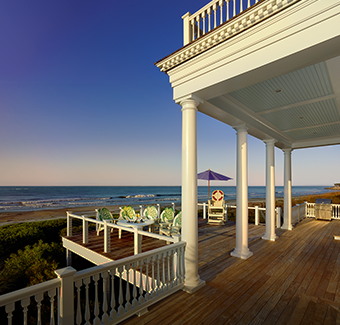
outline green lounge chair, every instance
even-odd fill
[[[117,219],[114,218],[110,211],[106,208],[102,208],[97,210],[96,209],[98,217],[100,221],[104,221],[105,220],[112,223],[115,223]],[[100,224],[98,226],[97,232],[97,236],[98,236],[100,231],[104,229],[104,225]],[[111,233],[113,230],[113,228],[111,228]]]
[[[171,224],[162,223],[159,230],[159,234],[165,234],[166,236],[170,236],[180,234],[181,230],[182,219],[182,215],[180,211],[173,220]]]
[[[154,220],[154,224],[149,226],[149,232],[155,232],[155,227],[159,227],[159,222],[158,209],[154,206],[148,206],[144,209],[143,214],[143,218],[145,219],[149,219]]]
[[[130,222],[132,222],[136,221],[136,214],[134,210],[131,206],[125,206],[121,208],[120,213],[120,217]]]

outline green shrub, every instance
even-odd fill
[[[60,231],[66,227],[67,223],[66,219],[55,219],[57,220],[39,221],[35,222],[19,223],[15,224],[7,225],[0,227],[0,250],[2,259],[6,258],[12,253],[16,253],[20,249],[28,245],[32,245],[36,243],[40,240],[42,240],[47,243],[60,242]]]
[[[40,241],[32,246],[28,244],[22,251],[21,249],[15,254],[11,254],[10,257],[5,260],[3,269],[0,273],[0,294],[2,294],[36,284],[49,280],[56,277],[54,270],[58,269],[59,263],[56,261],[61,261],[65,255],[62,245],[58,243],[44,243],[41,239]]]

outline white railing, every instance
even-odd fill
[[[9,325],[21,323],[27,324],[28,307],[31,302],[31,297],[35,298],[37,311],[36,324],[43,324],[49,321],[52,324],[83,324],[85,320],[87,324],[116,324],[135,314],[141,314],[147,311],[146,308],[173,293],[184,288],[184,264],[185,242],[178,242],[161,248],[116,261],[111,262],[78,272],[71,267],[66,268],[55,271],[59,278],[0,296],[0,307],[5,309]],[[49,295],[50,305],[46,307],[50,316],[48,320],[42,319],[41,310],[41,304],[44,296]],[[13,313],[17,302],[21,304],[23,316],[13,317]]]
[[[260,223],[260,215],[261,213],[264,219],[265,217],[263,212],[266,211],[266,208],[262,208],[258,206],[250,207],[249,205],[248,210],[255,210],[255,225],[259,225]],[[275,208],[276,220],[276,224],[277,228],[281,228],[281,219],[282,211],[281,207],[277,207]],[[204,202],[205,203],[198,203],[198,206],[202,206],[203,208],[203,219],[206,219],[207,213],[208,204]],[[236,209],[236,205],[230,205],[226,204],[225,206],[226,212],[226,222],[228,219],[228,208],[232,208]]]
[[[191,15],[188,13],[182,17],[184,26],[184,45],[185,45],[195,40],[209,32],[219,26],[240,14],[249,8],[261,1],[262,0],[213,0],[206,5],[195,13]]]
[[[291,214],[291,223],[294,224],[299,222],[304,218],[307,216],[307,204],[305,203],[301,203],[303,204],[297,204],[297,205],[292,207]]]
[[[332,208],[332,219],[340,219],[340,204],[331,204]]]
[[[314,207],[315,203],[313,203],[305,202],[306,206],[306,217],[315,217]]]
[[[5,294],[0,296],[0,307],[4,307],[7,317],[8,321],[8,325],[16,324],[20,323],[15,319],[13,321],[13,313],[16,307],[16,303],[22,307],[21,313],[16,313],[16,317],[23,320],[20,324],[28,324],[28,308],[31,303],[31,297],[35,304],[37,310],[35,315],[37,320],[37,324],[42,324],[42,301],[47,298],[49,301],[49,317],[48,321],[52,324],[56,324],[56,313],[57,291],[60,287],[60,279],[54,279],[30,287]]]
[[[307,207],[306,217],[315,217],[315,203],[313,203],[305,202],[305,203]],[[340,204],[331,204],[332,208],[332,219],[340,219]]]
[[[149,232],[135,228],[121,226],[105,221],[96,220],[92,218],[88,218],[84,216],[80,216],[67,212],[67,236],[70,237],[72,236],[72,220],[77,219],[82,221],[82,229],[83,243],[86,244],[89,242],[88,232],[89,226],[88,228],[89,223],[94,223],[103,226],[104,230],[104,237],[103,242],[104,248],[104,252],[107,253],[111,252],[110,242],[111,244],[110,230],[113,228],[118,229],[120,238],[122,230],[129,232],[134,233],[134,253],[137,254],[141,253],[142,245],[142,236],[146,236],[157,239],[162,240],[169,242],[175,242],[179,241],[179,236],[170,237]]]

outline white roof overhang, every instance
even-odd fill
[[[302,148],[327,145],[340,144],[340,28],[340,2],[336,0],[319,1],[315,0],[300,0],[275,14],[226,40],[167,70],[173,90],[174,100],[177,102],[189,95],[195,95],[204,102],[197,108],[203,113],[213,117],[229,125],[234,126],[245,123],[249,128],[248,133],[262,140],[272,138],[276,139],[276,146],[280,148]],[[166,66],[167,60],[174,60],[171,55],[155,64],[160,67]],[[196,41],[186,46],[186,50],[197,47]],[[209,37],[214,37],[212,32]]]

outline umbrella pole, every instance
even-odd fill
[[[208,180],[208,201],[210,197],[210,180]]]

